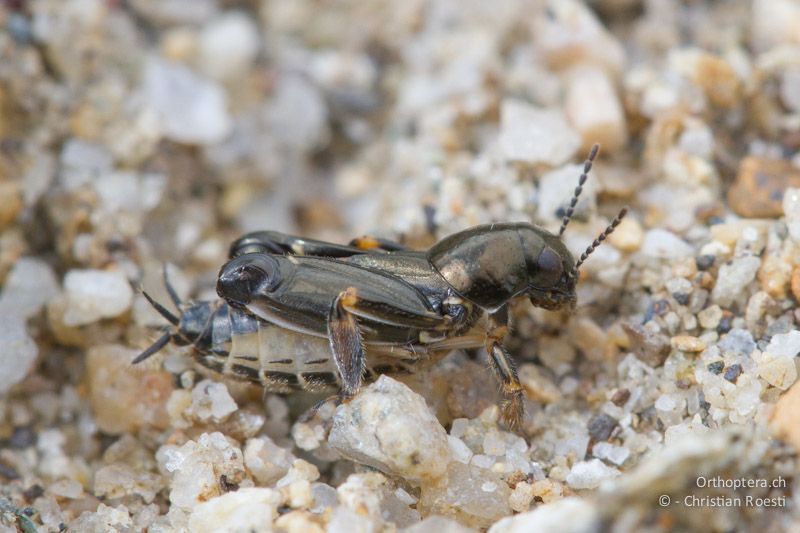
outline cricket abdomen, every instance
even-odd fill
[[[210,332],[193,345],[193,357],[203,366],[228,377],[257,384],[272,392],[287,393],[302,390],[317,392],[337,391],[341,389],[341,381],[330,352],[330,347],[327,339],[293,331],[258,319],[242,311],[223,303],[208,315],[212,316]],[[380,374],[406,374],[415,372],[420,364],[432,362],[432,357],[424,348],[377,344],[367,346],[367,363],[365,381],[373,381]],[[213,305],[208,302],[198,302],[191,306]],[[191,311],[187,309],[184,314],[192,315]]]

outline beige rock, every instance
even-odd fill
[[[401,476],[413,484],[437,479],[445,473],[450,456],[447,434],[428,408],[423,398],[404,385],[384,375],[371,385],[365,388],[351,401],[337,408],[329,438],[329,444],[347,458],[369,465],[389,474]]]
[[[741,160],[735,180],[728,192],[728,200],[732,209],[741,216],[751,218],[776,218],[784,214],[783,201],[784,191],[790,187],[800,187],[800,171],[792,165],[790,161],[783,159],[773,159],[755,156],[748,156]]]
[[[700,338],[688,335],[679,335],[671,338],[671,346],[675,349],[686,352],[702,352],[706,347],[706,343],[702,340]]]
[[[570,497],[553,503],[537,507],[535,510],[510,517],[505,518],[494,525],[489,529],[489,533],[522,533],[536,531],[558,531],[568,533],[582,533],[598,529],[601,517],[598,509],[591,502],[575,497]]]
[[[625,61],[624,50],[621,45],[605,28],[588,6],[574,0],[550,0],[547,4],[547,10],[535,20],[533,33],[536,44],[543,54],[549,66],[554,69],[561,70],[582,63],[602,65],[608,72],[617,75],[622,71]]]
[[[269,532],[273,531],[273,522],[278,515],[277,509],[281,502],[281,498],[276,491],[266,488],[243,488],[236,491],[227,493],[200,504],[193,510],[189,518],[189,531],[193,533],[210,532]]]
[[[166,408],[166,403],[174,387],[172,378],[168,372],[131,366],[130,362],[138,352],[116,345],[102,345],[90,349],[87,356],[87,366],[90,400],[96,423],[102,431],[111,434],[117,434],[135,431],[143,426],[152,426],[160,430],[169,426],[169,418]]]
[[[465,525],[472,527],[485,528],[504,516],[511,514],[509,499],[511,491],[506,483],[496,474],[490,470],[454,461],[448,467],[446,479],[442,479],[440,483],[431,485],[423,485],[418,508],[422,514],[437,514],[453,518]]]
[[[795,383],[787,392],[782,395],[776,404],[770,422],[771,427],[774,433],[794,446],[795,450],[800,451],[800,383]]]
[[[626,145],[628,135],[625,117],[620,100],[612,81],[604,70],[597,66],[582,65],[570,71],[565,102],[565,112],[571,124],[582,137],[582,150],[587,150],[595,143],[600,143],[604,152],[615,152]]]
[[[629,214],[618,226],[614,232],[608,238],[608,242],[620,250],[627,252],[634,252],[638,250],[643,242],[644,232],[641,225],[634,217]]]
[[[536,365],[530,364],[523,364],[518,371],[520,381],[524,389],[525,395],[532,400],[547,404],[552,403],[561,398],[561,393],[557,386],[546,376],[542,372]]]

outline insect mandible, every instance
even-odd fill
[[[224,373],[260,383],[270,390],[338,388],[343,400],[356,394],[365,378],[369,380],[382,373],[411,372],[454,349],[484,346],[500,382],[504,398],[501,410],[504,421],[511,429],[519,426],[523,413],[523,393],[513,361],[502,342],[508,331],[508,302],[519,297],[528,297],[534,306],[552,310],[575,307],[579,267],[619,224],[628,210],[623,208],[608,227],[588,246],[577,262],[560,239],[571,219],[599,146],[592,147],[557,235],[529,223],[502,223],[481,225],[450,235],[424,251],[409,250],[393,242],[367,237],[356,239],[347,246],[300,238],[269,231],[249,234],[232,243],[231,260],[220,269],[216,291],[225,302],[202,302],[184,307],[181,318],[167,316],[167,310],[150,300],[175,326],[135,360],[144,360],[172,340],[193,346],[200,363]],[[307,355],[276,353],[275,339],[280,336]]]

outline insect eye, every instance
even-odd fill
[[[538,256],[537,261],[537,265],[539,269],[538,277],[541,281],[550,285],[555,285],[560,279],[563,273],[562,258],[551,248],[545,247]]]

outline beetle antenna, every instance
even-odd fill
[[[617,227],[628,212],[628,208],[624,206],[608,227],[589,245],[584,253],[580,257],[575,266],[576,272],[588,257]]]
[[[132,362],[132,364],[137,364],[147,359],[159,351],[166,346],[169,342],[171,338],[171,334],[168,330],[152,345],[145,350],[136,357]]]
[[[175,326],[179,325],[180,320],[162,305],[154,300],[145,290],[141,292],[151,305],[166,319]]]
[[[163,278],[165,287],[168,293],[171,300],[176,308],[180,310],[182,303],[174,287],[171,283],[168,276],[168,266],[166,262],[163,266]]]
[[[600,145],[596,143],[593,146],[587,158],[584,163],[584,168],[579,180],[578,184],[574,192],[568,208],[563,218],[559,233],[559,237],[563,234],[572,217],[580,195],[583,189],[583,186],[588,178],[588,174],[599,151]]]

